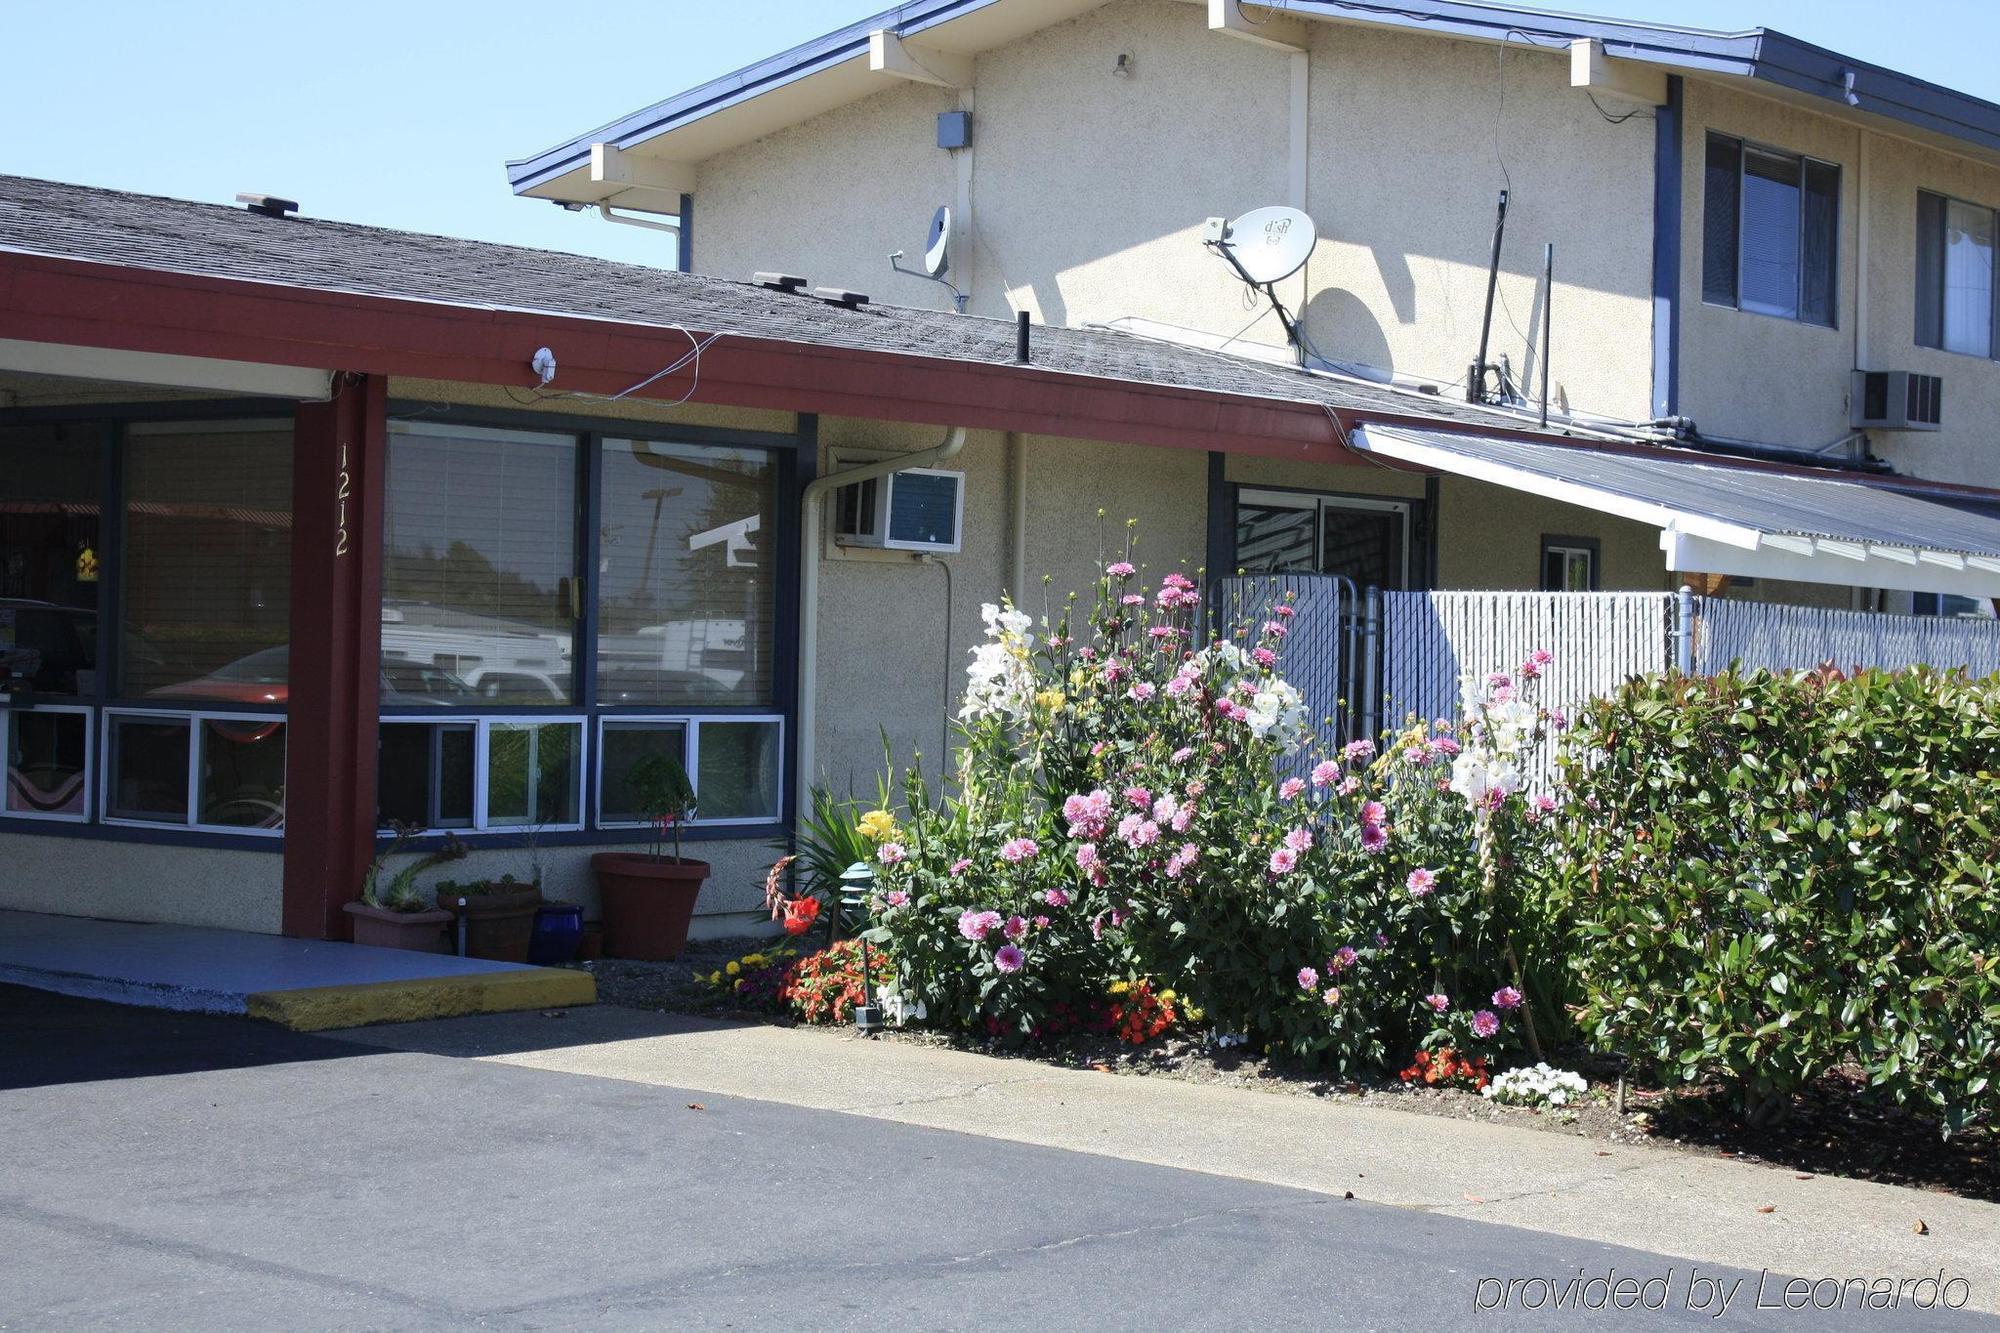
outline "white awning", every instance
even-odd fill
[[[2000,599],[2000,492],[1912,492],[1923,483],[1756,464],[1660,446],[1606,446],[1530,441],[1368,424],[1355,431],[1355,448],[1425,468],[1542,496],[1658,527],[1667,570]]]

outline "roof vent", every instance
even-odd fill
[[[244,205],[251,212],[272,217],[281,217],[298,211],[300,205],[295,201],[260,193],[238,193],[235,197],[237,202]]]
[[[826,302],[840,305],[853,309],[869,303],[870,298],[867,294],[834,287],[820,287],[814,289],[813,295]]]
[[[796,294],[808,284],[808,278],[801,276],[776,272],[758,271],[753,276],[753,280],[757,285],[770,290]]]

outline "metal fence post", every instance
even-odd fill
[[[1380,590],[1371,585],[1365,592],[1364,641],[1362,646],[1363,696],[1360,702],[1361,737],[1373,739],[1379,732],[1381,703],[1380,656],[1382,649],[1382,611]]]
[[[1673,632],[1676,668],[1683,675],[1694,674],[1695,650],[1695,621],[1697,605],[1695,594],[1691,586],[1684,584],[1679,588],[1675,603],[1675,618]]]

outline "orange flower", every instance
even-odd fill
[[[815,897],[802,897],[789,900],[784,904],[783,925],[788,934],[802,935],[812,926],[820,910],[820,903]]]

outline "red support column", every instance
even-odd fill
[[[383,491],[386,454],[386,380],[380,376],[341,374],[329,402],[301,404],[297,410],[294,455],[291,627],[282,923],[287,936],[343,940],[349,933],[342,905],[355,898],[373,853],[376,789]]]

